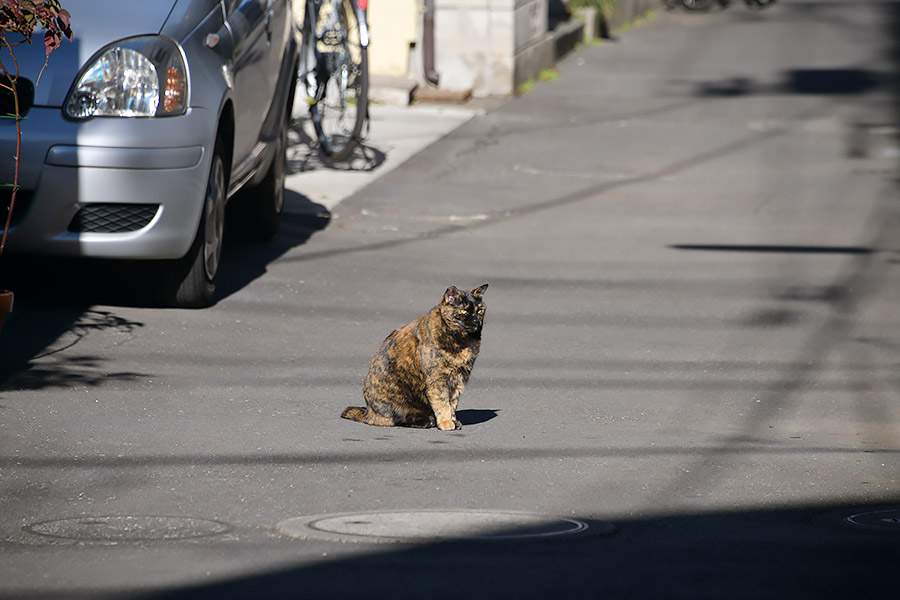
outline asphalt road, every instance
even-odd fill
[[[900,196],[897,185],[900,4],[783,1],[770,9],[754,12],[739,4],[701,16],[662,12],[610,42],[581,48],[559,64],[559,78],[472,120],[332,208],[292,193],[283,230],[271,246],[229,243],[221,299],[202,312],[142,307],[139,293],[119,291],[130,274],[102,269],[27,290],[0,340],[0,598],[370,598],[894,598],[900,554]],[[490,283],[482,351],[460,405],[461,431],[371,428],[338,418],[344,406],[362,404],[361,386],[371,357],[387,333],[430,309],[447,286],[473,287]],[[278,524],[295,517],[356,513],[359,528],[397,511],[438,511],[410,516],[414,525],[453,515],[526,513],[587,524],[588,530],[566,535],[507,539],[393,544],[290,537]]]

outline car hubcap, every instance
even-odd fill
[[[214,156],[213,163],[208,184],[205,202],[205,229],[204,252],[204,263],[207,279],[212,281],[216,275],[221,255],[222,239],[224,228],[224,201],[225,197],[224,182],[224,169],[220,156]]]

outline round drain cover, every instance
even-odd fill
[[[298,517],[285,520],[275,525],[279,532],[290,537],[345,541],[394,542],[429,542],[447,540],[510,540],[544,538],[565,536],[592,530],[596,533],[612,533],[614,527],[607,523],[587,523],[576,519],[541,516],[527,513],[484,511],[432,511],[422,510],[355,513]]]
[[[883,510],[864,512],[856,514],[846,517],[846,521],[850,524],[858,527],[883,531],[887,531],[900,533],[900,509],[891,509],[887,510]]]
[[[146,516],[126,516],[97,516],[69,518],[42,522],[25,526],[24,530],[30,533],[48,537],[88,541],[104,541],[109,542],[132,541],[169,540],[187,539],[211,536],[227,533],[232,527],[219,521],[186,517]]]

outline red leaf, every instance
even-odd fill
[[[61,41],[61,37],[59,33],[53,30],[49,29],[45,33],[44,39],[46,56],[48,56],[60,45]]]

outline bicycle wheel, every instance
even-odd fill
[[[310,99],[310,114],[323,152],[334,160],[342,160],[348,157],[359,140],[368,111],[368,75],[367,50],[360,42],[360,27],[356,17],[355,0],[324,0],[319,4],[315,24],[316,85],[315,96]]]

